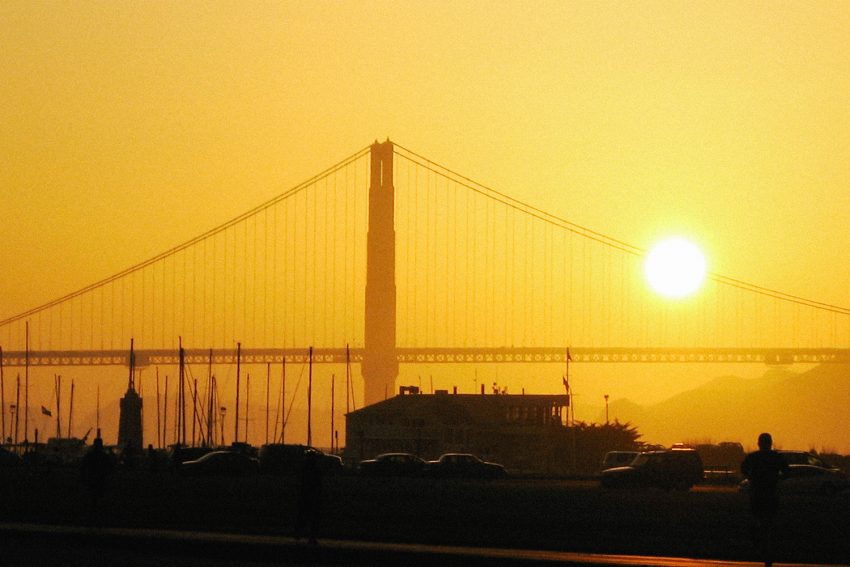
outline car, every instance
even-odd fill
[[[602,466],[603,470],[616,467],[626,466],[630,464],[639,453],[638,451],[609,451],[603,458]]]
[[[630,488],[653,487],[667,490],[671,489],[688,490],[703,479],[703,466],[700,456],[695,450],[686,448],[676,448],[668,450],[640,452],[628,466],[616,467],[601,472],[600,481],[601,486],[607,488]]]
[[[841,470],[817,465],[803,464],[789,464],[789,472],[781,477],[777,489],[781,494],[803,494],[832,495],[850,488],[850,481]],[[749,491],[750,479],[744,479],[739,485],[740,490],[745,492]]]
[[[806,464],[791,464],[787,475],[780,482],[780,490],[785,493],[811,493],[831,495],[848,488],[850,482],[845,474],[838,469]]]
[[[261,472],[265,473],[283,475],[293,475],[298,473],[301,468],[307,454],[311,454],[317,457],[322,471],[327,474],[339,473],[343,467],[342,459],[336,455],[330,455],[308,445],[275,443],[261,446],[258,455]]]
[[[207,447],[190,447],[178,444],[176,444],[169,447],[170,451],[170,466],[177,468],[184,462],[192,461],[200,459],[201,457],[214,451],[215,449]]]
[[[259,464],[257,460],[242,453],[231,451],[214,451],[208,453],[196,460],[186,461],[180,464],[180,473],[189,476],[246,476],[255,474],[259,472]]]
[[[789,465],[810,465],[827,469],[831,468],[823,459],[811,453],[803,451],[780,450],[779,453]]]
[[[17,454],[4,448],[0,447],[0,468],[11,468],[20,466],[22,463],[22,458]]]
[[[407,453],[386,453],[378,455],[373,459],[364,460],[359,463],[358,469],[361,474],[369,476],[419,476],[424,473],[426,466],[425,461],[417,456]]]
[[[505,468],[500,464],[482,461],[478,456],[466,453],[449,453],[441,455],[436,461],[428,461],[428,473],[432,476],[440,478],[473,478],[492,479],[501,478],[506,476]]]

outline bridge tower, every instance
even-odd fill
[[[398,363],[396,355],[396,302],[393,161],[393,144],[388,140],[382,143],[375,142],[371,147],[371,177],[369,195],[366,272],[364,345],[365,350],[361,367],[364,380],[364,398],[367,405],[381,401],[393,393],[398,372]]]

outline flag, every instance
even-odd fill
[[[52,413],[49,409],[42,405],[41,408],[42,415],[43,414],[47,416],[52,417]]]

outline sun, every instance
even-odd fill
[[[686,239],[676,237],[663,240],[655,245],[647,255],[644,265],[645,276],[652,289],[661,295],[671,298],[680,298],[690,295],[698,290],[705,278],[706,272],[706,264],[705,257],[697,246]]]

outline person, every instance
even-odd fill
[[[81,465],[81,479],[90,496],[90,504],[89,515],[90,521],[94,523],[98,521],[99,503],[105,491],[112,469],[113,464],[110,455],[104,450],[102,438],[96,437],[91,448],[84,456]]]
[[[769,433],[761,433],[758,438],[758,444],[759,450],[748,454],[741,465],[741,472],[749,482],[750,504],[752,512],[756,522],[756,530],[755,535],[757,543],[764,545],[765,565],[769,567],[772,563],[772,546],[769,540],[772,533],[773,523],[779,507],[779,501],[777,489],[780,479],[789,472],[789,466],[783,457],[777,452],[772,449],[773,440]]]
[[[308,540],[311,545],[315,545],[317,541],[316,537],[321,505],[322,471],[319,455],[314,451],[310,450],[305,453],[299,472],[299,484],[297,516],[295,526],[296,541],[307,531]]]

